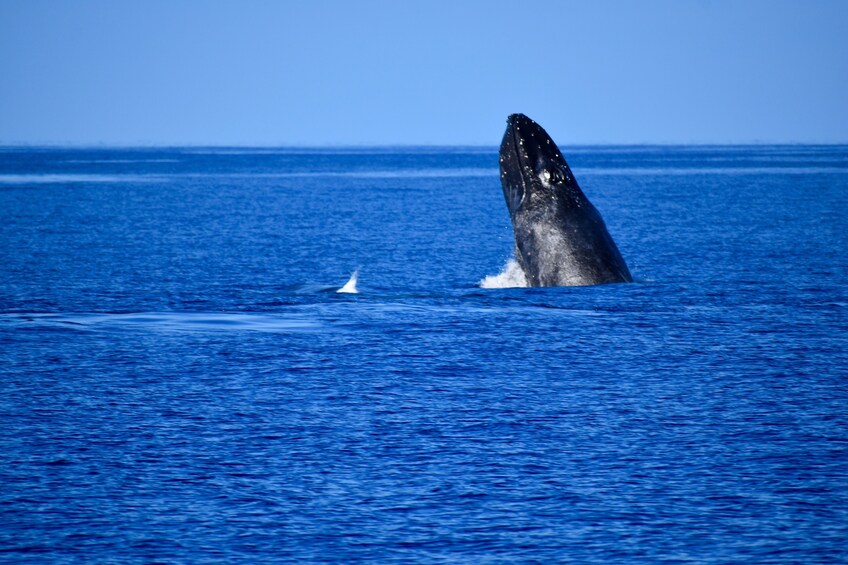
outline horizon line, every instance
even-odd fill
[[[88,143],[13,143],[0,142],[0,150],[25,148],[30,149],[243,149],[310,150],[357,150],[380,149],[453,149],[498,150],[501,144],[437,144],[425,143],[419,144],[407,143],[351,144],[268,144],[182,143]],[[848,146],[848,140],[824,142],[820,141],[778,141],[716,142],[648,142],[640,143],[614,142],[558,143],[559,147],[641,147],[645,148],[658,147],[758,147],[781,146]]]

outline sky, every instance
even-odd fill
[[[239,145],[274,146],[377,145],[498,145],[509,113],[523,112],[542,124],[562,144],[755,143],[848,143],[848,2],[763,0],[525,1],[472,0],[384,1],[0,0],[0,145]]]

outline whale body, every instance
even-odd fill
[[[500,149],[500,167],[502,187],[514,229],[516,260],[524,272],[529,286],[579,286],[632,281],[632,277],[600,214],[583,193],[557,145],[542,127],[523,114],[511,114],[507,120],[507,126]]]

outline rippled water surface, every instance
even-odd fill
[[[586,193],[599,208],[637,283],[582,288],[479,288],[480,280],[503,271],[512,251],[512,232],[499,184],[495,149],[381,149],[0,149],[0,562],[331,562],[848,563],[848,147],[775,147],[629,147],[565,148],[567,157]],[[336,292],[358,268],[358,294]]]

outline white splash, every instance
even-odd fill
[[[503,270],[497,275],[489,275],[479,282],[479,287],[488,289],[503,288],[528,287],[525,274],[515,259],[510,258],[504,266]]]
[[[338,293],[347,293],[356,294],[358,293],[357,286],[358,274],[359,270],[355,270],[352,274],[350,278],[345,285],[336,291]]]

